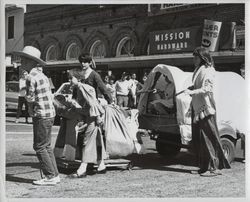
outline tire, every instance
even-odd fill
[[[221,138],[221,142],[223,150],[225,156],[229,162],[230,163],[234,160],[235,156],[235,147],[233,142],[229,139],[224,137],[225,138]]]
[[[180,144],[181,143],[181,139],[180,138],[177,134],[175,135],[170,135],[164,134],[166,135],[159,135],[159,136],[156,141],[156,149],[159,154],[163,156],[168,158],[172,158],[178,154],[180,152],[181,146],[177,145],[174,145],[163,142],[164,140],[172,142],[176,144]]]

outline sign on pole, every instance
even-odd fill
[[[219,42],[219,36],[222,22],[214,21],[205,19],[204,22],[204,24],[202,36],[202,47],[204,47],[208,49],[210,51],[216,51],[218,50]]]

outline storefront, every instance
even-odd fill
[[[233,71],[240,74],[240,69],[245,60],[244,43],[244,32],[245,4],[152,4],[110,5],[105,5],[32,5],[28,5],[25,17],[25,36],[24,34],[25,45],[33,45],[40,49],[42,53],[42,59],[46,61],[48,65],[44,68],[45,72],[49,72],[57,89],[63,82],[67,81],[67,70],[75,66],[79,65],[77,58],[80,52],[88,52],[95,58],[97,69],[101,74],[105,74],[110,69],[118,80],[123,71],[130,73],[136,73],[139,81],[145,72],[149,72],[156,65],[161,63],[179,67],[185,71],[193,71],[192,52],[194,48],[201,45],[206,46],[210,45],[207,37],[212,37],[217,38],[216,49],[211,52],[214,58],[217,71]],[[205,20],[219,22],[219,24],[209,25],[205,25]]]

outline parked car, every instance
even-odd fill
[[[150,73],[146,82],[142,90],[143,92],[140,97],[138,107],[139,113],[138,120],[140,129],[145,129],[150,131],[150,138],[156,141],[156,149],[162,156],[172,157],[179,153],[181,148],[189,148],[191,141],[191,118],[189,110],[190,107],[191,97],[181,92],[192,85],[192,73],[183,71],[177,67],[160,64],[155,67]],[[245,159],[245,135],[247,131],[246,98],[247,94],[245,80],[239,75],[233,72],[216,72],[215,98],[217,111],[216,117],[221,141],[224,153],[227,159],[231,162],[236,158]],[[164,112],[163,108],[153,113],[149,110],[150,102],[160,98],[151,89],[157,74],[160,75],[157,82],[160,84],[165,81],[164,77],[167,76],[174,84],[174,88],[175,88],[173,97],[175,105],[175,109],[172,113]],[[187,142],[182,140],[186,138]]]
[[[18,102],[19,86],[19,82],[17,81],[7,81],[6,84],[6,110],[17,110]]]

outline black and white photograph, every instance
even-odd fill
[[[1,93],[0,120],[0,201],[32,201],[36,199],[73,201],[93,199],[102,200],[137,200],[142,201],[163,199],[168,200],[194,200],[247,201],[249,197],[247,159],[247,141],[249,134],[249,103],[248,69],[247,42],[248,4],[246,0],[236,1],[119,1],[18,1],[5,1],[1,2],[1,58],[0,89]]]

